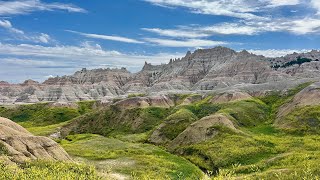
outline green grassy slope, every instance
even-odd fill
[[[88,159],[96,165],[106,160],[105,164],[110,161],[110,159],[120,162],[128,161],[129,165],[111,167],[110,171],[111,171],[126,175],[133,178],[140,179],[182,179],[198,179],[202,177],[203,173],[196,166],[184,159],[175,155],[173,155],[158,147],[157,146],[139,143],[124,142],[117,139],[103,137],[98,135],[83,134],[81,135],[72,135],[67,137],[66,140],[62,140],[60,143],[70,155]]]
[[[23,105],[12,107],[6,107],[4,106],[0,107],[0,116],[5,117],[13,121],[18,123],[27,129],[31,132],[36,135],[42,135],[46,136],[54,132],[59,128],[65,125],[70,121],[75,118],[92,111],[95,101],[85,101],[76,103],[76,106],[72,108],[68,107],[53,107],[48,103],[43,103],[27,105]]]

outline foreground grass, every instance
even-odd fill
[[[160,148],[152,145],[137,143],[124,142],[116,139],[107,138],[97,135],[83,134],[81,135],[76,135],[68,136],[66,140],[62,140],[60,143],[70,155],[81,157],[94,161],[98,163],[104,160],[108,161],[110,159],[122,161],[126,158],[134,163],[133,165],[122,167],[114,167],[111,171],[127,175],[134,179],[200,179],[204,174],[194,165],[182,158],[171,154]]]
[[[231,159],[239,158],[237,162],[229,163],[225,167],[221,167],[218,173],[218,177],[240,178],[247,179],[319,179],[320,177],[319,165],[320,157],[320,137],[316,135],[295,136],[288,134],[277,132],[270,127],[260,127],[249,129],[251,133],[249,138],[256,141],[264,142],[263,146],[258,148],[260,149],[258,154],[249,158],[247,156],[243,157],[242,155],[237,156],[237,152],[241,153],[246,152],[245,148],[238,144],[231,143],[227,149],[232,148],[237,149],[232,154],[233,158]],[[226,147],[222,146],[221,145],[220,150],[225,151]],[[228,158],[226,155],[221,155],[221,159]],[[267,152],[260,150],[267,148]],[[248,148],[251,149],[252,145]]]
[[[101,179],[97,175],[96,171],[93,167],[81,164],[70,163],[66,162],[61,162],[39,161],[35,161],[31,162],[28,162],[24,164],[20,165],[9,165],[3,162],[0,162],[0,179],[16,180],[27,179],[34,179],[32,180],[41,179],[63,180],[66,179],[89,180],[94,180]]]

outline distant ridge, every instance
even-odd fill
[[[316,81],[320,74],[320,51],[315,50],[305,53],[295,53],[276,58],[270,58],[259,55],[252,54],[245,50],[238,52],[229,48],[220,46],[210,49],[198,49],[192,53],[188,51],[184,58],[171,59],[168,64],[154,65],[146,62],[142,70],[136,73],[129,72],[126,68],[116,69],[98,69],[88,70],[85,68],[69,76],[56,77],[50,78],[41,83],[32,80],[28,80],[21,84],[12,84],[2,81],[0,83],[0,103],[32,103],[46,101],[62,101],[64,102],[86,100],[103,100],[117,96],[125,96],[132,93],[156,94],[219,91],[229,89],[237,89],[245,91],[253,91],[250,93],[262,93],[275,88],[280,90],[284,90],[296,85],[298,83],[308,81]]]

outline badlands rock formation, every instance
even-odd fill
[[[306,81],[317,80],[320,74],[320,52],[315,50],[308,53],[304,53],[300,54],[296,53],[283,57],[275,58],[269,58],[252,54],[246,51],[237,52],[231,49],[223,47],[217,47],[210,49],[199,49],[192,53],[188,52],[184,58],[172,60],[167,64],[157,65],[152,65],[146,62],[142,70],[137,73],[131,73],[124,68],[120,69],[97,69],[91,70],[83,69],[69,76],[50,78],[42,83],[28,80],[21,84],[11,84],[1,81],[0,84],[0,104],[13,103],[32,103],[48,101],[70,102],[84,100],[106,100],[116,96],[125,96],[132,93],[159,94],[167,94],[170,92],[200,92],[234,90],[249,91],[254,94],[269,90],[284,90]]]
[[[71,160],[68,154],[54,141],[46,137],[40,137],[34,136],[25,129],[19,125],[13,122],[8,119],[2,118],[0,116],[0,147],[4,147],[6,154],[9,158],[10,161],[19,163],[23,162],[27,160],[44,159],[49,160]]]

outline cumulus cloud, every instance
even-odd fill
[[[133,39],[128,38],[119,36],[115,36],[105,35],[95,34],[85,33],[69,30],[65,30],[68,32],[74,33],[88,38],[99,39],[105,40],[116,41],[128,43],[134,43],[139,44],[144,43],[144,42]]]
[[[15,0],[11,1],[0,1],[0,16],[7,16],[12,15],[27,14],[36,11],[47,11],[62,10],[70,12],[83,13],[87,12],[86,11],[85,9],[79,7],[72,4],[56,3],[48,3],[42,2],[39,0]]]

